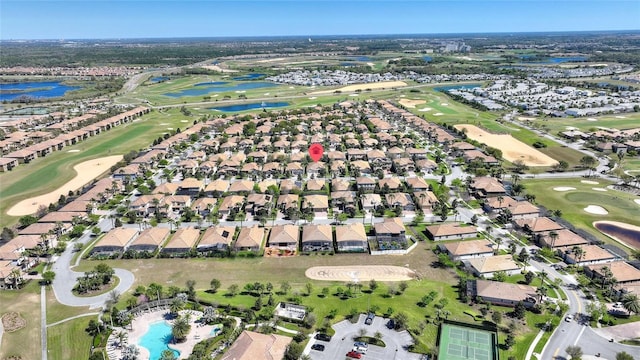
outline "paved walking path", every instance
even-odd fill
[[[47,343],[47,337],[46,314],[46,290],[44,286],[41,286],[41,300],[40,298],[41,304],[41,344],[42,360],[47,360],[48,356]]]
[[[74,319],[80,318],[88,316],[93,316],[102,314],[99,312],[90,312],[92,313],[87,313],[78,315],[71,317],[46,325],[48,327],[50,327],[58,325]]]

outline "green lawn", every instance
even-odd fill
[[[71,317],[91,312],[95,312],[98,310],[90,310],[89,307],[74,307],[63,305],[57,302],[55,295],[51,289],[48,289],[46,294],[47,300],[47,324],[51,324]]]
[[[79,163],[90,159],[119,154],[124,154],[132,150],[137,150],[145,148],[164,133],[168,132],[167,128],[183,128],[192,123],[193,119],[189,119],[189,124],[182,123],[185,118],[176,108],[165,112],[153,112],[141,118],[135,122],[120,126],[109,131],[88,139],[74,146],[66,147],[61,151],[55,152],[44,158],[36,159],[28,164],[19,166],[10,172],[0,174],[0,214],[0,226],[7,226],[17,222],[17,217],[6,216],[6,211],[14,204],[23,199],[49,192],[57,188],[77,175],[72,167]],[[69,150],[79,150],[79,152],[69,152]]]
[[[92,343],[92,338],[84,331],[87,326],[90,319],[86,317],[73,320],[54,326],[48,328],[48,349],[49,351],[48,358],[54,360],[81,359],[86,359],[89,355]]]
[[[592,226],[593,221],[604,220],[617,221],[635,224],[640,217],[640,207],[633,202],[634,196],[627,193],[609,189],[605,192],[591,190],[595,187],[604,188],[611,183],[598,179],[599,185],[581,183],[581,179],[537,179],[522,181],[528,193],[535,194],[537,203],[553,210],[558,209],[562,210],[562,217],[578,228],[584,229],[607,243],[615,243]],[[596,215],[587,213],[583,209],[589,205],[598,205],[603,207],[610,213],[607,215]],[[554,191],[553,188],[562,186],[573,187],[577,190],[562,192]]]
[[[549,129],[551,134],[557,134],[558,132],[565,131],[571,127],[576,128],[583,132],[596,130],[600,127],[608,128],[612,128],[620,130],[632,128],[637,128],[640,123],[640,113],[624,113],[626,114],[609,115],[590,117],[585,117],[575,118],[571,117],[561,118],[537,118],[531,121],[532,124],[546,125]],[[589,119],[596,119],[596,121],[588,120]]]
[[[33,360],[41,358],[41,341],[40,336],[41,332],[40,319],[40,287],[36,282],[32,281],[22,289],[17,291],[9,290],[0,291],[0,316],[8,312],[18,312],[26,321],[26,327],[11,333],[5,331],[2,337],[2,344],[0,344],[0,359],[6,359],[12,356],[18,356],[25,360]]]

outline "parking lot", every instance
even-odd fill
[[[335,333],[329,342],[321,341],[314,338],[310,340],[310,344],[305,348],[305,354],[309,354],[312,360],[326,360],[347,359],[346,354],[354,348],[354,338],[359,336],[360,329],[366,329],[366,336],[373,337],[377,330],[383,335],[382,340],[387,346],[381,347],[373,345],[368,345],[368,350],[362,357],[362,359],[373,360],[389,360],[393,359],[404,360],[420,360],[422,355],[410,353],[406,350],[412,343],[412,339],[410,335],[407,331],[397,331],[388,329],[386,326],[388,319],[376,316],[371,325],[366,325],[364,322],[366,318],[366,314],[361,314],[357,323],[353,324],[346,320],[338,323],[333,326]],[[315,342],[326,346],[323,352],[310,349]]]

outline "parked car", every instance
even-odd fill
[[[389,319],[387,323],[386,322],[386,327],[389,329],[395,329],[395,321],[393,319]]]
[[[320,351],[324,351],[325,347],[324,345],[320,344],[316,344],[318,343],[314,344],[311,347],[312,350]]]
[[[315,339],[322,341],[328,342],[331,341],[331,336],[321,333],[319,333],[315,335]]]
[[[354,351],[351,351],[347,353],[346,356],[351,358],[360,359],[362,358],[362,354],[359,353]]]
[[[574,320],[573,319],[572,315],[568,315],[565,319],[566,322],[570,322]]]
[[[360,346],[353,346],[355,347],[351,350],[357,352],[361,354],[365,354],[367,352],[368,348]]]
[[[369,349],[368,348],[368,344],[364,342],[355,342],[354,345],[356,347],[361,347]]]
[[[365,324],[367,325],[371,325],[375,317],[375,314],[373,313],[368,313],[368,314],[365,320]]]

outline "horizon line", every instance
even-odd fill
[[[640,32],[640,29],[613,29],[611,30],[559,30],[537,31],[515,31],[493,32],[454,32],[432,33],[397,33],[375,34],[325,34],[305,35],[301,34],[289,35],[239,35],[217,36],[188,36],[168,37],[164,36],[158,37],[95,37],[79,38],[75,37],[67,38],[26,38],[0,39],[0,42],[44,41],[104,40],[141,40],[184,39],[254,39],[258,38],[262,39],[277,38],[319,38],[352,37],[388,37],[411,36],[430,36],[445,35],[449,36],[458,35],[503,35],[538,34],[542,35],[547,34],[567,34],[590,33],[631,33]]]

